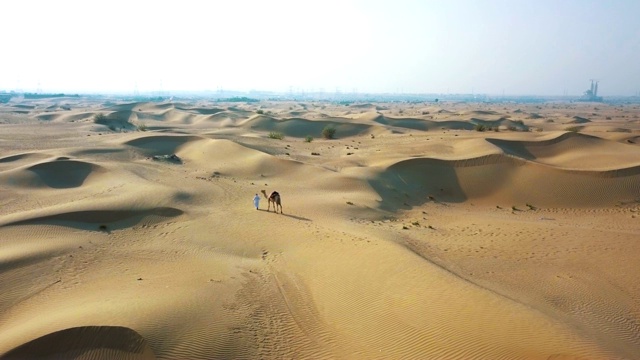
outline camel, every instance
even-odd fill
[[[274,209],[274,210],[277,214],[278,210],[278,206],[280,208],[280,212],[282,215],[282,211],[281,198],[278,192],[274,191],[268,196],[267,195],[265,190],[261,190],[262,193],[268,201],[268,211],[270,211],[271,204],[273,203]]]

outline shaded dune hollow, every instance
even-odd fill
[[[475,125],[469,122],[463,121],[437,121],[408,118],[390,118],[380,114],[369,120],[382,125],[383,125],[416,130],[425,131],[437,129],[466,130],[472,130]]]
[[[57,331],[43,336],[28,342],[0,356],[2,360],[34,359],[53,360],[81,359],[86,360],[152,360],[156,358],[147,341],[139,334],[130,328],[115,326],[83,326]]]
[[[640,166],[604,171],[590,171],[568,170],[532,162],[502,154],[493,154],[470,159],[454,160],[445,160],[429,158],[417,158],[400,161],[390,166],[368,181],[382,199],[381,208],[388,210],[395,210],[409,206],[418,206],[430,201],[461,203],[467,200],[519,204],[534,203],[538,206],[604,206],[640,199]]]
[[[342,136],[353,136],[367,133],[371,126],[364,124],[348,123],[329,121],[309,120],[301,118],[293,118],[280,120],[267,116],[261,115],[253,118],[245,125],[255,130],[262,131],[273,131],[282,132],[284,135],[294,137],[304,137],[308,135],[315,136],[320,136],[324,128],[328,126],[334,127]]]
[[[95,174],[107,172],[102,166],[92,163],[75,160],[71,160],[65,157],[62,157],[55,160],[10,170],[0,174],[0,183],[12,186],[41,188],[45,187],[57,189],[76,188],[81,186],[87,182]]]
[[[165,219],[179,216],[184,213],[182,210],[170,207],[157,207],[153,208],[134,210],[90,210],[66,212],[57,214],[34,217],[10,222],[0,225],[1,226],[24,225],[33,225],[44,224],[66,226],[79,229],[88,230],[108,230],[119,229],[133,226],[141,222],[153,223],[160,222]]]
[[[134,147],[147,156],[170,154],[175,153],[179,148],[187,143],[203,139],[202,137],[194,136],[188,136],[180,135],[176,136],[166,135],[152,135],[129,140],[123,144]]]

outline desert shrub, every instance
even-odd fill
[[[308,142],[309,143],[313,141],[313,137],[309,135],[308,134],[305,138],[305,142]]]
[[[255,112],[258,114],[264,114],[264,110],[260,109]]]
[[[143,132],[148,130],[148,126],[147,128],[146,124],[142,123],[138,123],[136,126],[136,129],[139,131],[143,131]]]
[[[284,139],[284,134],[279,132],[270,132],[268,136],[268,137],[272,139],[276,139],[280,140]]]
[[[94,123],[101,124],[106,124],[108,121],[108,119],[106,115],[102,113],[101,113],[93,115],[93,119]]]
[[[333,139],[335,135],[336,131],[336,129],[335,127],[331,125],[327,125],[322,131],[322,136],[326,139]]]
[[[482,132],[486,131],[487,129],[487,127],[485,125],[481,124],[476,124],[474,129],[477,131]]]

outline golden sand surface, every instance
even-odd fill
[[[135,359],[640,359],[640,106],[585,103],[497,104],[451,102],[429,103],[387,103],[271,102],[245,103],[195,102],[131,103],[78,98],[9,101],[0,111],[0,358]],[[275,213],[263,195],[257,211],[252,198],[263,190],[280,192],[284,213]],[[321,137],[326,126],[335,127],[335,139]]]

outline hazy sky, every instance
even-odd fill
[[[589,78],[600,80],[600,95],[632,95],[640,91],[640,0],[444,0],[438,1],[412,0],[326,0],[142,1],[132,0],[88,1],[50,0],[36,1],[4,1],[0,13],[0,90],[48,91],[127,91],[213,90],[217,89],[295,91],[299,90],[333,92],[339,88],[341,92],[468,93],[504,94],[579,95],[589,87]]]

